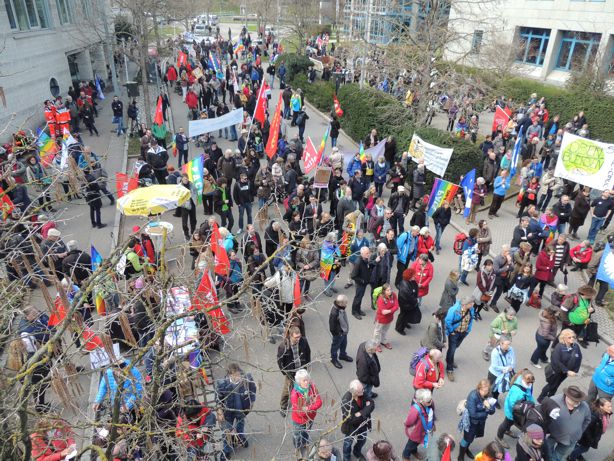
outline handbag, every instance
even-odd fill
[[[430,262],[434,262],[435,259],[432,253],[432,252],[429,251],[428,254],[428,258]]]
[[[492,296],[484,293],[480,296],[480,301],[483,303],[487,303],[491,300]]]
[[[596,322],[590,321],[587,325],[586,323],[585,332],[585,341],[599,343],[600,341],[598,331],[598,323]]]
[[[555,373],[550,363],[548,363],[544,369],[545,377],[547,381],[552,377]]]

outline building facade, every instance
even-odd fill
[[[110,20],[107,0],[4,0],[0,14],[0,131],[4,131],[6,137],[19,129],[32,129],[43,124],[43,101],[59,95],[65,96],[70,86],[80,80],[92,80],[96,73],[105,79],[107,75],[107,68],[104,20]],[[109,30],[113,31],[111,23],[107,23]]]
[[[603,72],[614,78],[613,56],[614,52],[614,0],[497,0],[495,7],[500,19],[484,21],[484,27],[456,20],[471,13],[469,2],[454,2],[450,16],[451,23],[459,33],[459,39],[450,45],[447,52],[448,59],[459,61],[467,65],[487,67],[494,65],[492,60],[499,56],[500,62],[508,62],[513,73],[557,84],[564,84],[572,71],[584,69],[588,64],[595,64]]]

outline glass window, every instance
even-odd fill
[[[38,27],[38,19],[37,14],[35,9],[34,0],[25,0],[26,7],[29,18],[29,22],[31,27]],[[18,1],[20,0],[15,0]]]
[[[556,68],[562,70],[577,70],[583,68],[594,60],[598,49],[601,38],[601,34],[584,32],[568,31],[564,31],[556,63]]]
[[[45,0],[35,0],[36,4],[36,8],[40,22],[40,27],[43,28],[48,28],[50,27],[49,20],[49,16],[47,10],[47,6],[44,1]]]
[[[28,30],[35,28],[46,28],[50,27],[47,0],[5,0],[5,5],[11,29]]]
[[[539,66],[543,65],[543,63],[549,41],[550,34],[550,30],[548,29],[521,27],[519,30],[518,45],[516,53],[516,61]]]
[[[481,48],[483,37],[484,31],[482,30],[475,30],[473,34],[472,43],[470,52],[473,54],[479,54]]]
[[[71,11],[68,4],[68,0],[56,0],[58,12],[59,19],[61,24],[66,24],[72,22],[72,18]]]
[[[5,9],[6,9],[9,21],[9,26],[10,24],[11,29],[16,29],[17,25],[14,11],[11,3],[10,0],[4,0],[5,5]]]
[[[60,88],[58,83],[56,79],[52,77],[49,84],[50,86],[50,91],[53,97],[57,97],[60,93]]]

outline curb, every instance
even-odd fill
[[[609,335],[600,333],[599,336],[602,341],[608,345],[614,344],[614,338],[610,337]],[[462,232],[468,235],[468,230],[462,227],[451,220],[450,225],[455,228],[458,232]],[[494,257],[498,255],[489,250],[489,256]],[[584,272],[581,272],[581,276],[586,283],[586,278]]]

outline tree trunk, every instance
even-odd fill
[[[147,62],[148,52],[147,37],[145,31],[145,26],[141,20],[139,24],[139,31],[140,35],[139,40],[140,49],[139,58],[139,63],[141,70],[141,80],[143,92],[145,117],[146,123],[148,128],[151,128],[151,121],[152,123],[149,93],[148,80],[148,75]]]

